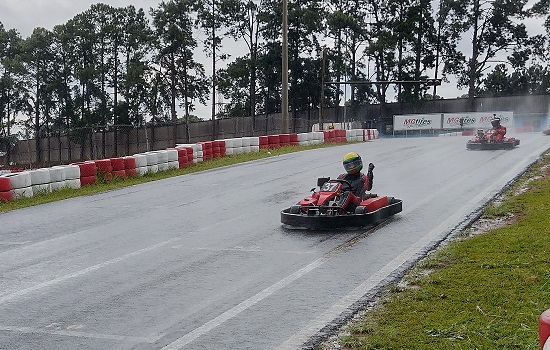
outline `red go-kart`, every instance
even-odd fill
[[[358,198],[350,191],[352,187],[348,181],[341,179],[319,178],[316,188],[312,189],[313,193],[296,204],[281,211],[281,222],[286,225],[302,228],[313,229],[324,229],[346,227],[360,227],[379,224],[391,216],[402,211],[402,200],[392,197],[369,194],[362,200]]]
[[[473,139],[467,142],[466,147],[469,150],[491,150],[512,149],[520,144],[520,140],[513,138],[508,138],[504,137],[501,141],[496,140],[493,134],[493,130],[484,131],[481,129],[479,129]]]

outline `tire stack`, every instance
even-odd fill
[[[4,175],[0,175],[0,202],[8,202],[13,200],[13,195],[11,191],[11,183],[9,177],[6,176],[6,174],[2,174]]]
[[[176,149],[180,150],[180,149],[185,151],[186,153],[187,160],[186,162],[183,155],[183,151],[181,154],[181,158],[179,154],[178,159],[180,162],[180,168],[181,168],[183,164],[183,167],[187,167],[193,164],[194,155],[194,151],[192,147],[188,146],[176,146]]]
[[[194,151],[193,154],[193,161],[194,163],[198,163],[203,162],[204,158],[204,151],[201,144],[195,144],[193,145],[192,146]]]
[[[289,146],[290,144],[290,134],[281,134],[279,135],[280,145],[281,147],[285,146]]]
[[[276,149],[280,148],[280,139],[279,135],[268,135],[268,148],[271,149]]]
[[[149,151],[151,152],[145,152],[147,168],[147,172],[153,173],[157,173],[159,170],[158,161],[159,161],[157,152],[153,152]]]
[[[32,197],[33,195],[32,186],[31,175],[27,170],[22,172],[13,173],[2,175],[9,178],[10,184],[10,190],[13,199],[17,199],[25,197]]]
[[[259,136],[259,148],[262,149],[269,149],[269,136]]]
[[[73,189],[77,189],[81,187],[80,176],[80,167],[76,165],[62,165],[58,167],[62,167],[65,174],[65,187],[71,188]]]
[[[169,169],[169,164],[168,154],[166,150],[158,150],[160,151],[155,151],[153,152],[157,153],[158,161],[157,163],[158,167],[158,171],[165,171]]]
[[[206,142],[200,142],[198,143],[202,146],[203,156],[203,160],[208,160],[213,158],[213,151],[212,142],[208,141]]]
[[[214,159],[215,158],[224,157],[226,154],[226,144],[224,140],[214,140],[213,143],[212,151]]]
[[[57,191],[65,187],[66,187],[66,182],[65,184],[66,176],[66,175],[63,167],[59,166],[55,166],[50,168],[49,167],[50,177],[50,184],[51,190],[52,192]]]
[[[144,154],[135,154],[131,157],[133,157],[135,161],[135,165],[136,173],[140,176],[142,176],[146,174],[148,170],[147,160],[147,156]]]
[[[259,152],[260,147],[259,146],[259,141],[260,143],[259,137],[250,137],[250,146],[251,152]]]
[[[247,153],[251,152],[251,142],[250,137],[242,137],[242,149],[241,153]]]
[[[234,155],[243,153],[243,139],[241,138],[235,138],[231,140],[233,141],[232,148],[232,152],[229,153]]]
[[[91,161],[87,161],[83,162],[77,162],[71,164],[78,166],[80,170],[80,179],[79,177],[81,187],[83,186],[95,184],[97,177],[97,168],[95,162]]]
[[[111,181],[113,176],[112,172],[113,168],[112,167],[111,160],[109,159],[99,159],[101,160],[96,160],[94,161],[96,165],[97,169],[97,173],[98,177],[102,177],[107,181]]]
[[[299,144],[298,138],[298,134],[296,133],[291,133],[290,136],[290,145],[294,146],[298,146]]]
[[[168,169],[179,169],[179,155],[177,150],[172,148],[173,149],[169,149],[165,150],[168,160]]]
[[[124,168],[126,177],[132,177],[137,176],[136,163],[136,159],[132,156],[125,156],[124,158],[123,156],[124,162]]]
[[[179,169],[184,168],[189,166],[189,163],[187,157],[187,149],[183,147],[177,147],[175,148],[169,148],[169,150],[174,149],[172,150],[176,150],[177,154],[178,166]]]
[[[346,138],[346,130],[344,129],[336,129],[335,132],[335,138],[336,142],[340,143],[344,143],[347,141]]]
[[[198,144],[179,144],[175,146],[178,148],[180,147],[187,148],[188,152],[188,158],[190,154],[194,157],[190,160],[194,163],[202,162],[203,160],[203,156],[202,145],[197,143]],[[190,153],[189,147],[192,151]]]
[[[34,169],[29,171],[31,175],[31,185],[33,192],[33,196],[39,194],[43,194],[51,192],[51,188],[50,181],[51,183],[50,173],[49,169],[45,168],[38,169]]]
[[[546,350],[550,349],[550,309],[549,309],[545,311],[539,316],[539,331],[538,329],[539,336],[539,340],[540,346],[542,350]]]
[[[310,144],[315,145],[320,144],[325,142],[329,142],[325,139],[325,134],[322,132],[312,132],[311,135],[312,135],[310,139]]]
[[[117,178],[122,179],[126,177],[125,163],[123,157],[117,157],[115,158],[110,158],[110,160],[112,168],[112,173],[113,177]]]

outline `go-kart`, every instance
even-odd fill
[[[281,211],[281,222],[292,227],[311,229],[315,230],[348,227],[361,227],[378,224],[395,214],[402,211],[402,200],[387,196],[381,196],[371,193],[366,195],[362,200],[354,195],[351,191],[352,186],[349,181],[341,179],[318,178],[317,187],[312,189],[312,194],[294,205]]]
[[[548,128],[544,130],[543,129],[543,134],[548,135],[550,135],[550,127]]]
[[[499,141],[495,139],[494,135],[492,130],[484,131],[480,129],[475,135],[473,139],[469,140],[466,145],[467,150],[491,150],[512,149],[520,144],[520,140],[513,138],[508,138],[504,137],[503,139]]]

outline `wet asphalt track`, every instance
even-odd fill
[[[398,276],[430,247],[439,242],[537,158],[550,144],[550,136],[536,133],[511,135],[521,139],[521,145],[512,151],[466,151],[467,137],[381,139],[367,143],[301,152],[221,169],[164,180],[100,194],[0,214],[0,349],[165,349],[295,349],[311,347],[340,324],[362,303],[372,300],[382,284]],[[376,166],[373,192],[403,199],[403,212],[373,230],[351,230],[336,232],[311,232],[287,229],[280,225],[280,210],[303,198],[315,184],[318,176],[335,176],[341,172],[341,158],[349,151],[358,151],[366,163],[373,162]]]

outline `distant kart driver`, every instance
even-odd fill
[[[496,142],[501,142],[503,139],[507,131],[505,126],[501,125],[500,122],[500,118],[496,117],[496,115],[494,115],[494,117],[492,121],[491,120],[491,124],[493,127],[493,132],[491,136]]]
[[[348,152],[343,159],[343,166],[347,173],[338,175],[338,179],[345,180],[351,183],[351,188],[347,195],[343,196],[341,203],[345,204],[348,210],[354,209],[360,202],[368,197],[366,191],[370,191],[372,189],[373,181],[373,174],[374,164],[369,163],[368,171],[366,175],[361,172],[363,165],[361,157],[356,152]],[[348,198],[350,194],[353,194],[352,198]],[[347,207],[351,204],[351,208]]]

